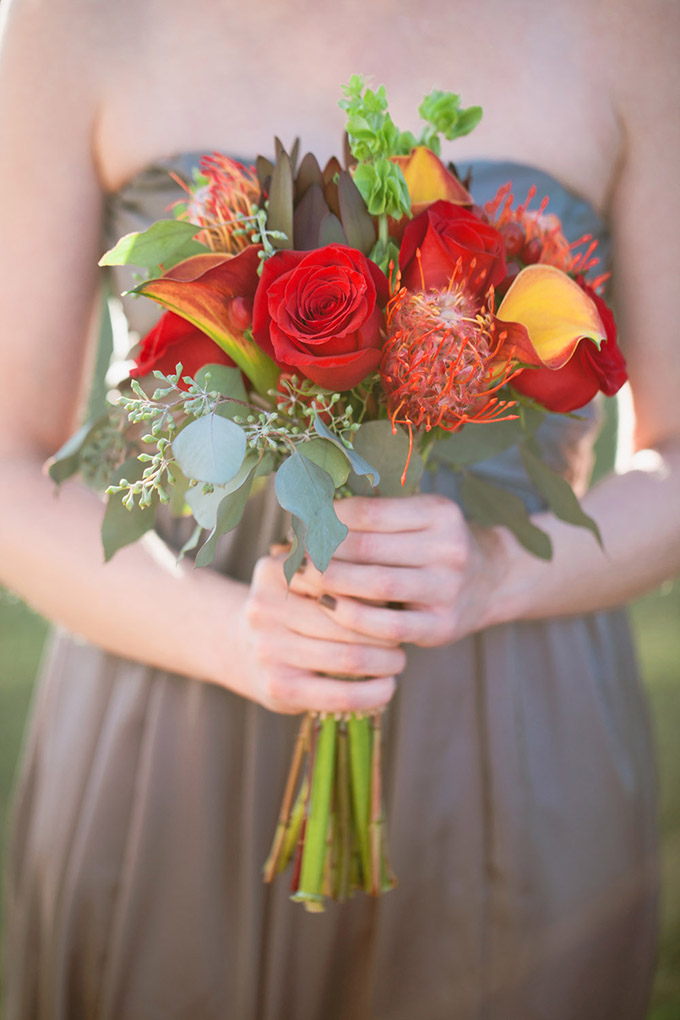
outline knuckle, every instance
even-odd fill
[[[264,606],[263,601],[256,593],[252,593],[246,603],[245,610],[246,618],[250,626],[257,629],[263,621],[264,615]]]
[[[284,678],[280,672],[274,669],[269,669],[266,674],[264,684],[264,689],[266,697],[270,704],[275,705],[280,705],[284,704],[290,693],[288,681]]]

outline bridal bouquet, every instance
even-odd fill
[[[274,157],[246,167],[220,154],[206,155],[172,216],[121,239],[100,264],[134,264],[144,272],[133,292],[156,301],[165,309],[156,327],[141,340],[130,375],[103,418],[86,424],[54,458],[50,470],[57,482],[79,470],[108,494],[102,536],[106,558],[153,527],[158,503],[194,520],[196,528],[180,554],[191,552],[199,566],[211,563],[219,537],[238,525],[252,489],[273,473],[277,501],[291,516],[290,546],[284,569],[289,582],[306,554],[322,572],[347,533],[334,511],[334,500],[355,493],[393,496],[416,491],[424,467],[444,463],[459,473],[465,514],[483,526],[507,526],[534,555],[550,558],[550,538],[531,521],[519,497],[477,477],[474,465],[517,444],[528,477],[557,515],[598,535],[596,523],[584,514],[567,482],[544,463],[534,435],[546,411],[572,413],[601,390],[612,395],[626,379],[612,315],[587,276],[597,261],[589,237],[570,244],[544,202],[532,209],[533,192],[516,204],[510,183],[483,209],[440,153],[441,142],[469,133],[482,116],[479,107],[461,108],[458,95],[435,90],[421,102],[421,135],[399,131],[389,115],[385,93],[354,76],[344,90],[347,131],[346,156],[321,168],[312,153],[299,158],[297,141],[289,154],[277,139]],[[377,895],[395,883],[387,858],[380,774],[381,715],[323,716],[309,712],[302,723],[265,877],[269,881],[293,859],[292,895],[311,910],[322,909],[325,896],[343,900],[358,888]]]

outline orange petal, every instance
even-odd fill
[[[554,266],[538,264],[527,267],[521,271],[503,299],[497,313],[497,318],[507,323],[514,322],[525,326],[531,342],[543,365],[551,369],[558,369],[568,362],[582,338],[590,338],[598,347],[606,338],[606,332],[594,302],[571,278]]]
[[[413,211],[417,212],[419,206],[425,207],[439,200],[446,200],[454,204],[471,205],[474,200],[460,182],[444,165],[431,149],[424,146],[419,146],[412,149],[408,156],[398,156],[392,158],[400,167],[407,184]]]

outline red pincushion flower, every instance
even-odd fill
[[[184,374],[194,376],[199,369],[205,365],[218,363],[233,367],[234,362],[212,339],[185,319],[169,311],[163,314],[154,328],[142,339],[139,352],[135,360],[135,366],[130,373],[130,377],[136,379],[147,375],[156,369],[167,375],[174,374],[177,364],[181,362]],[[180,381],[179,386],[186,389],[185,384]]]
[[[388,298],[388,284],[383,273],[359,251],[339,244],[332,244],[310,252],[280,251],[266,261],[255,297],[253,312],[253,334],[260,347],[274,357],[278,365],[299,373],[321,386],[338,391],[349,390],[379,366],[381,354],[384,317],[382,309]]]
[[[406,226],[400,249],[399,262],[402,284],[410,290],[445,290],[455,275],[457,282],[464,282],[466,291],[471,295],[480,296],[492,285],[496,286],[506,275],[504,240],[495,228],[484,222],[468,209],[445,201],[437,201]]]

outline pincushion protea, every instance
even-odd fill
[[[490,310],[468,295],[464,286],[454,283],[445,291],[409,292],[403,287],[393,295],[386,309],[387,337],[384,345],[380,373],[387,399],[389,419],[394,423],[426,431],[436,426],[453,432],[469,421],[485,422],[501,420],[515,416],[506,414],[514,403],[499,398],[496,393],[517,372],[517,362],[503,352],[509,331],[498,324]]]
[[[220,153],[215,152],[200,159],[200,172],[206,180],[205,184],[189,187],[176,177],[177,182],[189,193],[189,200],[183,218],[204,227],[200,238],[212,251],[236,254],[252,244],[246,221],[252,214],[252,206],[258,203],[261,191],[255,168],[251,166],[246,166]]]

